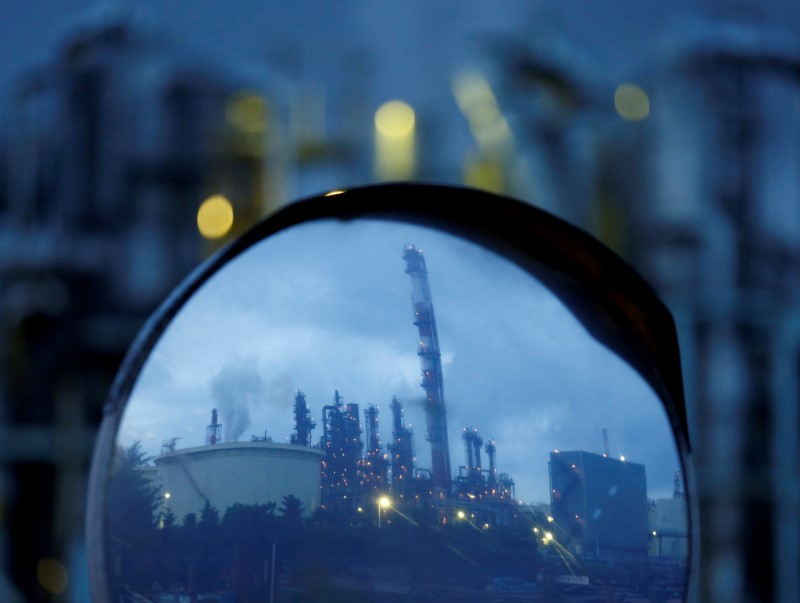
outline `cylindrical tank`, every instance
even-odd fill
[[[262,504],[273,502],[279,505],[284,496],[293,495],[302,502],[304,512],[308,514],[317,509],[320,503],[320,490],[321,452],[313,448],[259,441],[229,443],[175,450],[155,459],[158,479],[164,498],[164,508],[172,511],[180,523],[188,512],[199,514],[207,500],[223,515],[226,509],[234,504]]]

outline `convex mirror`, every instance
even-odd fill
[[[88,528],[93,595],[97,601],[311,602],[514,601],[682,601],[689,595],[695,523],[691,511],[691,472],[676,339],[671,316],[646,283],[610,251],[584,233],[533,207],[505,198],[466,189],[407,184],[368,187],[299,202],[270,217],[213,257],[183,284],[152,317],[127,356],[110,397],[93,463]]]

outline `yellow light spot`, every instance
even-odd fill
[[[639,121],[644,119],[649,115],[650,109],[650,102],[647,94],[639,85],[627,83],[619,86],[616,90],[614,96],[614,103],[617,113],[624,119],[631,121]]]
[[[266,129],[268,110],[267,104],[261,95],[252,91],[241,91],[234,94],[226,105],[226,117],[230,124],[242,131],[249,134],[256,134],[262,132]]]
[[[380,497],[378,502],[381,508],[388,508],[391,504],[391,502],[389,498],[385,496],[381,496],[383,497]]]
[[[544,539],[547,541],[551,541],[553,540],[553,536],[552,533],[548,532],[547,531],[544,535]]]
[[[342,194],[346,192],[345,190],[334,190],[329,192],[324,195],[326,197],[334,196]]]
[[[416,170],[415,115],[413,109],[407,104],[401,101],[396,100],[384,103],[375,113],[375,169],[378,179],[385,181],[407,180],[413,178]]]
[[[197,218],[198,229],[203,237],[209,239],[217,239],[226,235],[232,227],[234,218],[232,205],[228,199],[221,195],[214,195],[205,200],[201,205],[198,211]]]
[[[465,518],[465,514],[463,511],[459,511],[458,510],[457,515],[459,519],[463,519]]]
[[[392,138],[401,138],[407,136],[412,133],[415,123],[415,113],[411,106],[404,102],[397,100],[385,102],[378,110],[375,115],[375,126],[377,130],[381,135]]]
[[[167,491],[164,495],[164,498],[167,499],[171,498],[171,494],[168,492]]]
[[[52,594],[58,594],[62,593],[66,590],[69,580],[68,572],[65,567],[60,561],[50,558],[46,558],[40,560],[37,566],[37,578],[41,586],[47,591]]]
[[[554,518],[552,516],[548,516],[547,519],[547,521],[552,523],[554,520]]]

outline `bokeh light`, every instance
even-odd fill
[[[233,224],[234,216],[233,208],[229,200],[225,197],[221,195],[213,195],[204,201],[199,208],[197,216],[197,226],[202,236],[207,239],[217,239],[226,235],[230,230]]]
[[[377,131],[383,136],[394,138],[401,138],[407,136],[412,133],[415,125],[415,114],[413,108],[405,102],[397,100],[385,102],[376,112],[375,117],[375,126]]]
[[[265,131],[267,122],[268,108],[264,99],[260,94],[250,91],[241,91],[234,94],[226,105],[226,117],[229,123],[241,131],[250,134],[257,134]]]
[[[626,83],[617,87],[614,97],[614,105],[617,112],[622,118],[631,121],[639,121],[647,118],[650,112],[650,103],[648,95],[640,86],[630,83]]]
[[[393,100],[385,103],[379,107],[375,114],[374,120],[375,126],[375,168],[378,179],[386,181],[399,180],[407,180],[413,178],[416,170],[416,148],[415,137],[416,117],[413,108],[405,102],[398,100]]]
[[[59,594],[65,591],[69,582],[69,575],[64,565],[58,560],[51,558],[46,558],[40,560],[37,566],[37,578],[40,585],[48,592],[52,594]]]

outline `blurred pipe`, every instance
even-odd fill
[[[795,308],[783,316],[777,322],[773,339],[771,385],[775,394],[773,402],[773,422],[772,455],[775,472],[773,483],[776,506],[773,536],[777,551],[774,578],[776,582],[775,601],[800,601],[800,579],[797,572],[800,567],[800,548],[797,543],[800,532],[800,450],[800,435],[797,430],[800,425],[800,378],[797,371],[800,366],[800,308]]]

